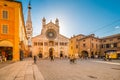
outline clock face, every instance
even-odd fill
[[[55,39],[56,37],[56,31],[52,29],[48,29],[46,32],[46,37],[49,39]]]

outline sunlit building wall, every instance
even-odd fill
[[[96,35],[92,34],[87,36],[80,34],[81,35],[73,36],[70,40],[70,48],[69,46],[70,54],[71,54],[75,55],[79,57],[93,57],[91,56],[95,57],[93,56],[98,55],[100,54],[100,39],[94,36]]]
[[[53,55],[55,57],[60,57],[60,53],[61,55],[62,53],[63,57],[68,56],[68,50],[69,46],[68,48],[69,44],[69,38],[65,37],[65,36],[60,34],[60,30],[59,21],[57,18],[55,21],[55,23],[51,21],[48,23],[46,23],[46,19],[44,17],[42,20],[42,27],[41,34],[38,35],[32,38],[32,55],[42,55],[42,58],[47,58],[51,55]]]
[[[23,51],[25,54],[27,50],[27,40],[25,27],[23,15],[22,6],[21,2],[6,0],[8,1],[4,0],[1,0],[0,3],[0,55],[7,57],[8,60],[19,60],[20,58],[20,50],[24,50]]]
[[[83,56],[90,57],[95,57],[95,55],[100,55],[100,40],[97,36],[96,38],[94,34],[89,35],[84,37],[85,38],[79,39],[79,54]]]
[[[70,38],[69,45],[69,56],[73,55],[78,56],[79,50],[79,41],[78,43],[79,39],[80,39],[84,37],[86,35],[79,34],[81,35],[74,35]]]
[[[104,55],[105,55],[106,52],[111,51],[115,51],[119,53],[120,53],[120,34],[114,34],[116,35],[112,35],[101,38],[101,54]]]

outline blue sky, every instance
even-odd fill
[[[31,9],[32,16],[33,36],[39,35],[41,31],[42,26],[42,22],[41,22],[43,17],[45,17],[48,23],[51,19],[54,22],[56,18],[58,18],[60,23],[60,32],[61,34],[66,36],[70,38],[70,37],[74,35],[83,34],[88,35],[92,33],[96,34],[96,36],[101,37],[120,33],[120,0],[31,0],[32,11]],[[17,1],[21,1],[23,5],[23,9],[25,21],[26,21],[27,17],[27,8],[29,1],[30,0],[19,0]]]

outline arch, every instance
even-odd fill
[[[41,51],[40,50],[38,55],[40,59],[41,57],[42,59],[43,55]]]
[[[82,57],[85,58],[89,57],[88,56],[88,52],[84,50],[85,51],[80,52],[82,53]]]
[[[4,40],[2,41],[0,41],[0,46],[5,47],[13,47],[13,43],[9,42],[11,41]]]
[[[53,54],[54,48],[49,48],[49,56],[53,56]]]
[[[63,51],[60,51],[60,58],[64,57],[63,56]]]
[[[12,60],[13,58],[13,43],[7,40],[0,40],[0,56],[1,54],[4,58],[4,60],[7,59],[8,60]]]
[[[54,59],[54,55],[53,54],[54,48],[50,48],[49,51],[49,56],[52,62]]]

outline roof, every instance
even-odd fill
[[[117,34],[116,34],[104,37],[100,38],[101,39],[105,39],[117,37],[120,37],[120,33],[119,33]]]
[[[69,38],[61,34],[58,34],[61,36],[67,39],[69,39]]]
[[[37,35],[31,38],[34,39],[32,38],[36,38],[42,35],[41,34]]]
[[[79,35],[72,35],[74,36],[70,38],[75,38],[81,36],[86,36],[82,34],[77,34]]]
[[[20,1],[12,0],[0,0],[2,1],[6,1],[13,2],[22,3]]]
[[[78,40],[82,40],[88,38],[92,38],[99,39],[97,36],[96,38],[94,34],[90,34],[90,35],[85,36],[82,38]]]

